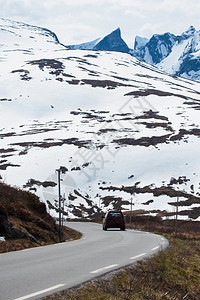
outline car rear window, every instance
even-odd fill
[[[121,218],[122,214],[121,212],[110,212],[109,215],[109,217],[113,218],[112,217],[120,216]]]

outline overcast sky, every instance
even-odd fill
[[[47,28],[53,31],[61,42],[65,44],[76,44],[93,40],[99,37],[102,37],[119,27],[121,28],[122,36],[130,48],[133,48],[134,40],[136,35],[149,38],[156,33],[161,33],[170,32],[176,34],[180,34],[192,25],[198,30],[200,29],[200,0],[0,0],[0,17],[24,22],[29,24]]]

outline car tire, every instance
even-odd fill
[[[124,231],[125,231],[125,227],[121,227],[121,230]]]

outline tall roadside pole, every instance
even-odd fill
[[[60,174],[61,170],[59,169],[55,170],[58,172],[58,194],[59,210],[59,238],[61,243],[62,239],[61,226],[61,191],[60,180],[61,182],[60,178]]]
[[[62,200],[62,219],[61,217],[62,221],[62,226],[63,228],[64,220],[64,213],[63,213],[65,208],[65,206],[64,208],[66,198],[65,197],[65,192],[62,198],[61,196]]]
[[[178,209],[179,201],[179,197],[177,197],[176,213],[175,224],[175,236],[177,236],[177,232],[178,222]]]
[[[131,219],[132,211],[133,200],[131,196],[131,202],[130,203],[131,207],[130,218],[129,222],[131,223]]]

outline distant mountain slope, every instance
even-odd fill
[[[47,29],[35,26],[30,25],[20,22],[18,22],[6,19],[0,18],[0,51],[4,52],[4,55],[7,51],[8,56],[10,51],[16,51],[24,53],[28,53],[31,55],[32,53],[36,54],[36,51],[48,51],[48,47],[55,50],[58,50],[62,48],[67,48],[60,44],[57,37],[55,33]]]
[[[0,109],[1,113],[0,124],[0,175],[3,181],[36,193],[47,205],[52,215],[56,215],[56,210],[58,195],[58,178],[56,170],[61,167],[61,189],[66,215],[70,218],[91,218],[108,209],[115,208],[126,210],[132,208],[139,213],[173,218],[176,213],[177,196],[180,202],[179,218],[200,218],[200,180],[199,171],[200,121],[199,117],[200,103],[200,84],[186,79],[170,76],[153,66],[139,60],[127,53],[112,51],[88,50],[70,50],[55,42],[49,43],[50,35],[35,36],[37,46],[32,51],[32,38],[27,38],[34,29],[30,26],[28,31],[21,26],[20,36],[17,48],[8,52],[6,43],[1,47],[0,74]],[[139,44],[143,47],[147,41],[140,41]],[[38,42],[41,37],[43,42]]]
[[[138,51],[137,46],[131,53],[139,59],[156,66],[160,69],[170,74],[198,81],[200,80],[200,31],[196,31],[192,25],[190,28],[179,36],[168,33],[161,35],[155,35],[142,47]]]
[[[93,50],[95,46],[98,42],[101,39],[99,38],[98,38],[93,41],[88,42],[76,45],[68,45],[67,48],[74,50]]]
[[[171,74],[198,81],[200,80],[200,31],[196,31],[194,27],[191,26],[189,29],[180,36],[177,37],[177,41],[173,47],[171,53],[158,64],[157,67]]]
[[[162,35],[153,35],[153,37],[143,46],[142,46],[138,49],[137,43],[137,39],[134,47],[133,55],[137,57],[137,58],[150,64],[151,64],[155,65],[159,63],[166,57],[171,53],[173,47],[177,40],[175,36],[169,33],[166,33]]]
[[[121,36],[121,32],[120,28],[117,28],[117,29],[113,31],[102,39],[98,39],[94,41],[77,45],[66,46],[71,49],[77,49],[96,50],[115,51],[119,52],[123,52],[128,53],[130,49],[129,48]]]

